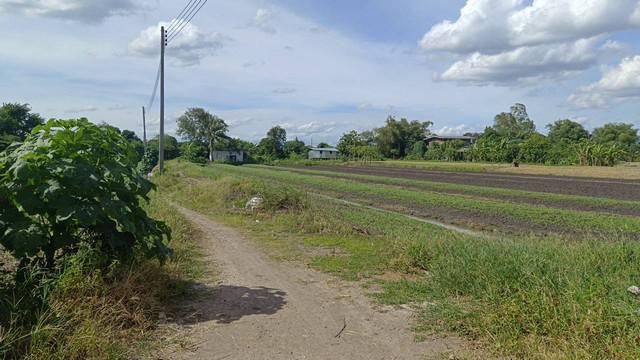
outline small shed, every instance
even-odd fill
[[[442,144],[447,142],[456,141],[462,141],[465,146],[469,146],[475,143],[476,138],[471,136],[444,136],[433,135],[425,137],[425,141],[426,145],[428,146],[433,143],[436,144]]]
[[[216,150],[212,152],[212,161],[219,161],[237,163],[242,163],[248,160],[248,155],[245,151],[241,150]]]
[[[308,153],[308,155],[309,159],[313,160],[318,159],[337,159],[339,151],[335,148],[311,148]]]

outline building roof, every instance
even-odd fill
[[[329,151],[338,152],[338,149],[334,148],[321,148],[314,147],[310,148],[310,151]]]
[[[425,140],[439,139],[440,140],[474,140],[477,138],[470,136],[442,136],[434,135],[430,135],[425,138]]]

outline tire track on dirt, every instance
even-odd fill
[[[408,328],[413,313],[408,310],[375,309],[370,300],[358,285],[338,280],[330,276],[293,264],[275,262],[253,246],[237,231],[213,221],[203,215],[188,209],[177,207],[175,208],[193,222],[202,234],[201,245],[209,261],[214,262],[220,269],[218,277],[222,281],[212,284],[201,284],[198,296],[187,304],[183,312],[191,315],[182,322],[190,326],[189,335],[199,346],[189,353],[172,354],[172,358],[195,359],[407,359],[441,358],[453,352],[465,351],[464,341],[456,338],[433,338],[417,343]]]

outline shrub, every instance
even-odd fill
[[[202,164],[207,163],[208,152],[205,146],[199,142],[193,141],[189,141],[191,142],[186,142],[180,145],[180,148],[183,158],[193,163]]]
[[[52,120],[34,129],[23,144],[12,146],[0,161],[0,243],[24,264],[30,260],[53,269],[56,257],[75,252],[83,243],[99,250],[108,258],[125,259],[137,249],[149,257],[156,257],[162,261],[168,256],[170,251],[164,244],[170,235],[169,228],[163,223],[149,218],[141,205],[141,200],[147,200],[153,185],[135,170],[136,153],[126,139],[112,129],[97,126],[84,119],[74,120]]]

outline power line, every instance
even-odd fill
[[[171,22],[168,26],[167,28],[167,32],[171,32],[173,30],[172,27],[173,27],[180,22],[180,19],[185,12],[186,9],[190,7],[195,0],[190,0],[185,6],[182,10]]]
[[[198,7],[202,1],[203,0],[195,0],[189,7],[189,9],[183,14],[181,19],[178,19],[178,20],[173,28],[169,33],[168,31],[168,36],[170,36],[176,33],[184,24],[187,18],[189,18],[194,12]]]
[[[190,11],[185,14],[181,20],[179,25],[175,27],[172,33],[168,35],[169,39],[172,39],[184,29],[193,17],[200,9],[206,2],[206,0],[203,3],[202,0],[197,0],[197,2],[193,5],[195,5]]]
[[[168,43],[170,43],[173,39],[179,35],[186,25],[190,23],[190,22],[198,13],[207,2],[209,0],[204,0],[197,10],[192,14],[189,18],[168,40]]]
[[[200,4],[201,0],[190,0],[188,5],[186,9],[180,17],[175,19],[176,20],[171,29],[167,32],[168,36],[176,32],[177,30],[184,22],[195,10],[199,4]]]
[[[157,92],[159,82],[160,78],[160,73],[161,71],[160,62],[158,66],[157,74],[154,85],[152,94],[148,103],[147,107],[146,107],[149,112],[152,110],[153,103],[154,103]]]

